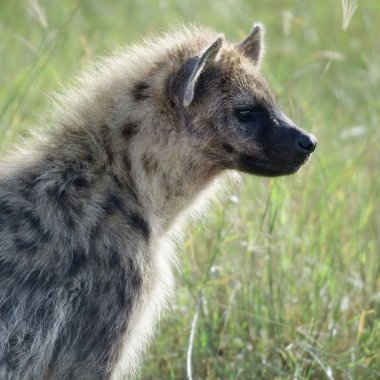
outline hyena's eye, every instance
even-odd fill
[[[243,122],[248,122],[252,120],[258,112],[263,112],[263,108],[260,106],[254,106],[256,107],[242,108],[236,110],[236,114],[239,120]]]

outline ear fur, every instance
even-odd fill
[[[260,24],[254,24],[253,28],[251,32],[247,38],[239,44],[238,43],[237,48],[247,57],[252,60],[255,65],[259,66],[261,62],[263,56],[264,48],[264,36],[265,32],[264,27]]]
[[[192,70],[185,88],[183,103],[183,107],[188,107],[192,102],[194,98],[195,88],[198,80],[202,72],[207,65],[215,60],[216,57],[221,48],[224,41],[224,36],[221,35],[210,45],[204,50],[200,56],[195,58],[195,63],[191,69]]]

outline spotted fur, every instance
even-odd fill
[[[98,62],[78,78],[76,85],[57,97],[52,126],[0,162],[0,379],[9,379],[122,379],[135,373],[141,354],[152,335],[156,322],[170,297],[173,286],[172,269],[175,259],[171,245],[173,233],[190,210],[200,209],[223,173],[230,168],[255,174],[272,176],[294,173],[306,161],[315,146],[315,139],[299,129],[283,114],[259,71],[262,49],[262,28],[259,24],[241,44],[230,43],[210,29],[192,27],[175,32],[138,46],[132,46]]]

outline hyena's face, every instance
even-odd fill
[[[235,46],[226,46],[222,49],[224,42],[222,38],[218,39],[201,55],[188,62],[186,69],[190,78],[184,94],[184,107],[186,115],[185,128],[203,148],[203,152],[207,154],[210,163],[225,169],[235,169],[254,174],[266,176],[276,176],[294,173],[306,162],[316,146],[316,137],[298,128],[294,124],[280,109],[273,95],[259,72],[259,62],[261,58],[262,34],[262,26],[255,26],[250,36],[240,44]]]

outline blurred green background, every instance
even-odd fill
[[[177,274],[178,284],[174,307],[167,311],[141,370],[141,379],[183,379],[187,377],[187,355],[191,352],[192,379],[380,379],[380,175],[380,1],[340,1],[283,0],[169,1],[135,0],[117,1],[69,0],[59,1],[37,0],[1,0],[0,8],[0,147],[8,150],[34,126],[44,123],[49,113],[48,98],[94,57],[111,52],[115,47],[137,42],[177,25],[194,22],[207,25],[225,34],[228,39],[239,41],[247,35],[254,21],[261,21],[266,27],[267,50],[263,71],[288,115],[301,127],[315,134],[320,142],[316,152],[301,174],[278,179],[247,178],[241,190],[233,189],[231,196],[217,204],[204,224],[189,227],[184,246],[179,247],[181,274]],[[189,346],[191,330],[194,338],[193,345]]]

